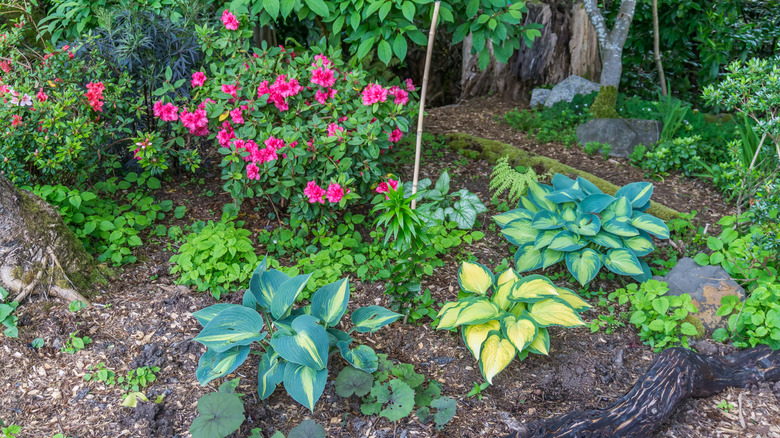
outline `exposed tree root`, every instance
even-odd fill
[[[761,382],[775,382],[780,380],[780,351],[773,351],[767,346],[761,346],[739,352],[726,356],[703,356],[691,350],[680,348],[670,348],[657,355],[646,374],[639,379],[630,392],[607,408],[569,413],[562,416],[535,422],[508,436],[514,438],[543,437],[648,437],[689,397],[707,397],[721,392],[729,387],[743,387]]]

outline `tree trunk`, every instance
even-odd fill
[[[0,285],[16,296],[15,301],[21,301],[33,291],[48,292],[69,302],[76,300],[88,302],[76,289],[88,286],[93,274],[94,262],[81,243],[64,223],[56,210],[40,198],[29,192],[18,189],[0,173]]]
[[[601,51],[602,63],[602,70],[600,84],[604,86],[614,86],[619,89],[620,78],[622,74],[622,51],[626,41],[629,29],[636,8],[636,0],[622,0],[621,5],[612,30],[608,30],[603,16],[597,5],[597,0],[584,0],[584,7],[595,29]]]
[[[743,387],[761,382],[775,382],[780,380],[780,351],[772,351],[768,346],[760,346],[722,357],[706,357],[685,348],[670,348],[657,355],[646,374],[639,379],[630,392],[605,409],[573,412],[562,416],[533,423],[508,437],[648,437],[688,398],[712,396],[730,387]]]
[[[527,101],[533,88],[546,84],[556,84],[572,74],[582,76],[592,80],[597,79],[600,72],[600,62],[598,58],[598,44],[595,33],[587,18],[583,15],[581,2],[574,3],[568,0],[549,0],[545,2],[530,2],[526,4],[528,11],[524,24],[537,23],[542,24],[541,36],[537,37],[530,48],[523,44],[509,60],[508,64],[500,64],[492,56],[489,66],[481,72],[478,67],[478,54],[471,54],[471,42],[468,37],[464,40],[460,99],[467,99],[492,93],[508,99]]]
[[[658,12],[658,0],[652,0],[652,8],[654,40],[654,54],[661,91],[662,96],[667,96],[667,86],[664,73],[660,51],[659,19]]]

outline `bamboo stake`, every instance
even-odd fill
[[[435,1],[432,18],[431,27],[429,31],[428,42],[420,102],[417,130],[416,146],[414,171],[412,187],[412,195],[416,194],[418,185],[421,154],[422,133],[423,127],[425,101],[427,92],[427,87],[429,71],[432,55],[435,33],[440,5],[440,1]],[[411,209],[416,209],[416,199],[412,199]]]

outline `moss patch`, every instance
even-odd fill
[[[591,114],[596,118],[620,118],[620,117],[616,109],[618,93],[616,86],[602,86],[599,92],[590,108]]]
[[[446,134],[445,141],[451,148],[469,154],[474,154],[478,158],[483,159],[494,164],[498,158],[508,156],[511,165],[520,165],[534,168],[538,174],[548,172],[580,176],[591,182],[604,192],[609,194],[614,195],[620,187],[587,172],[579,170],[553,159],[532,154],[516,147],[497,141],[480,138],[461,133]],[[665,221],[678,217],[680,212],[653,201],[647,212]]]

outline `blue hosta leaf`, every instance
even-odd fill
[[[601,223],[602,229],[607,232],[618,236],[625,237],[630,237],[639,235],[639,231],[633,226],[626,222],[621,221],[613,219]]]
[[[580,190],[572,187],[572,188],[563,189],[554,191],[546,195],[547,200],[551,201],[557,204],[568,202],[577,202],[586,196],[586,194]]]
[[[350,350],[347,342],[339,341],[337,345],[343,358],[351,365],[357,369],[372,373],[376,371],[378,367],[378,358],[374,350],[369,347],[364,345],[360,345]]]
[[[521,207],[492,217],[497,225],[502,228],[512,221],[518,219],[524,219],[531,220],[534,216],[534,212]]]
[[[653,191],[653,186],[651,183],[643,182],[633,182],[622,187],[616,192],[615,197],[625,196],[633,208],[639,208],[645,205],[651,198]]]
[[[208,349],[200,358],[196,372],[196,376],[201,385],[204,385],[210,381],[224,376],[231,373],[247,359],[250,349],[249,345],[234,347],[220,353],[215,352],[214,350]]]
[[[649,214],[644,213],[641,213],[634,215],[630,222],[636,228],[647,232],[661,239],[668,239],[670,235],[669,230],[664,221]]]
[[[601,255],[595,250],[588,248],[566,254],[566,264],[568,269],[581,285],[585,285],[594,279],[602,266]]]
[[[524,272],[542,268],[543,264],[542,255],[540,250],[534,248],[534,246],[531,242],[518,247],[514,257],[516,266],[515,268],[517,272]]]
[[[631,205],[627,198],[623,197],[618,197],[601,212],[601,218],[602,222],[609,221],[615,219],[624,222],[630,220],[633,212],[631,208]]]
[[[557,211],[557,205],[545,197],[552,192],[552,188],[546,185],[533,182],[528,186],[527,197],[531,202],[534,205],[539,209],[543,209],[551,211]]]
[[[291,278],[277,269],[271,269],[261,273],[257,276],[253,275],[252,279],[250,279],[250,289],[255,296],[258,305],[266,309],[270,309],[272,303],[275,290],[285,282]]]
[[[285,367],[288,363],[280,355],[274,351],[273,347],[269,347],[267,351],[263,355],[260,362],[258,370],[258,396],[263,400],[269,397],[274,391],[279,383],[283,381]]]
[[[246,307],[253,310],[258,310],[258,306],[257,299],[251,291],[252,290],[246,289],[242,297],[242,306]]]
[[[565,231],[561,231],[553,238],[548,247],[550,249],[560,251],[568,252],[577,250],[583,247],[587,244],[587,241],[578,235],[570,231],[566,230]]]
[[[641,283],[642,283],[652,278],[652,272],[648,264],[643,260],[639,258],[639,263],[642,269],[643,273],[636,275],[632,275],[632,278]]]
[[[329,347],[335,347],[340,342],[345,342],[348,344],[352,342],[353,340],[347,333],[341,330],[336,329],[332,328],[327,328],[326,331],[328,336],[329,342]]]
[[[551,182],[554,189],[556,190],[567,189],[571,187],[571,186],[575,184],[575,180],[572,179],[564,175],[556,173],[552,178]]]
[[[597,235],[588,237],[588,239],[600,246],[611,248],[622,248],[623,246],[620,237],[605,231],[602,229]]]
[[[380,328],[389,324],[399,319],[402,315],[391,311],[381,306],[370,306],[357,309],[352,313],[351,318],[356,330],[361,333],[374,332]]]
[[[607,253],[603,261],[605,266],[612,271],[621,275],[640,275],[644,273],[643,269],[637,257],[630,250],[621,248],[622,249],[610,249]]]
[[[203,438],[224,437],[231,434],[238,429],[245,420],[243,403],[239,397],[235,394],[220,392],[215,392],[204,395],[198,400],[197,407],[199,415],[192,423],[190,427],[190,432],[194,438]]]
[[[547,230],[539,234],[535,240],[533,245],[535,249],[541,249],[549,245],[552,240],[561,230],[555,229]]]
[[[604,194],[592,194],[583,199],[578,205],[577,209],[578,213],[600,213],[610,204],[615,201],[615,197]]]
[[[301,275],[291,278],[280,285],[276,290],[273,296],[271,304],[271,312],[275,320],[284,316],[288,312],[298,296],[306,286],[311,274],[307,274],[305,275]]]
[[[568,222],[566,225],[567,229],[579,235],[586,236],[594,236],[601,230],[601,222],[597,214],[586,213],[585,214],[581,214],[572,222]]]
[[[261,333],[263,326],[263,320],[257,312],[242,306],[234,305],[233,307],[223,310],[208,323],[194,340],[219,353],[239,345],[248,345],[255,341],[260,341],[265,337],[265,333]]]
[[[349,283],[347,278],[331,283],[322,287],[315,292],[311,298],[311,315],[323,321],[326,327],[331,327],[337,324],[341,319],[346,309],[349,298]]]
[[[276,331],[270,342],[276,352],[287,361],[306,366],[320,371],[326,367],[328,354],[328,338],[326,330],[317,323],[317,319],[310,315],[300,315],[290,324],[294,332]]]
[[[290,396],[297,402],[313,411],[314,406],[321,396],[327,382],[327,369],[316,370],[305,366],[292,363],[287,363],[284,370],[284,376],[283,381],[285,389]]]
[[[575,180],[579,185],[580,189],[590,195],[597,194],[603,194],[602,190],[597,187],[596,185],[584,178],[579,177]]]
[[[541,210],[535,214],[531,223],[532,227],[539,230],[548,230],[557,229],[562,227],[564,222],[563,220],[557,213],[546,210]]]
[[[513,244],[519,246],[529,243],[534,243],[540,231],[533,227],[530,220],[522,219],[518,219],[508,223],[501,231],[508,241]]]
[[[223,310],[236,306],[235,304],[223,303],[218,303],[193,313],[193,315],[198,321],[202,326],[204,326]]]
[[[626,237],[622,239],[625,247],[629,249],[638,257],[642,257],[654,251],[655,247],[651,238],[647,233],[640,231],[640,235],[630,237]]]

